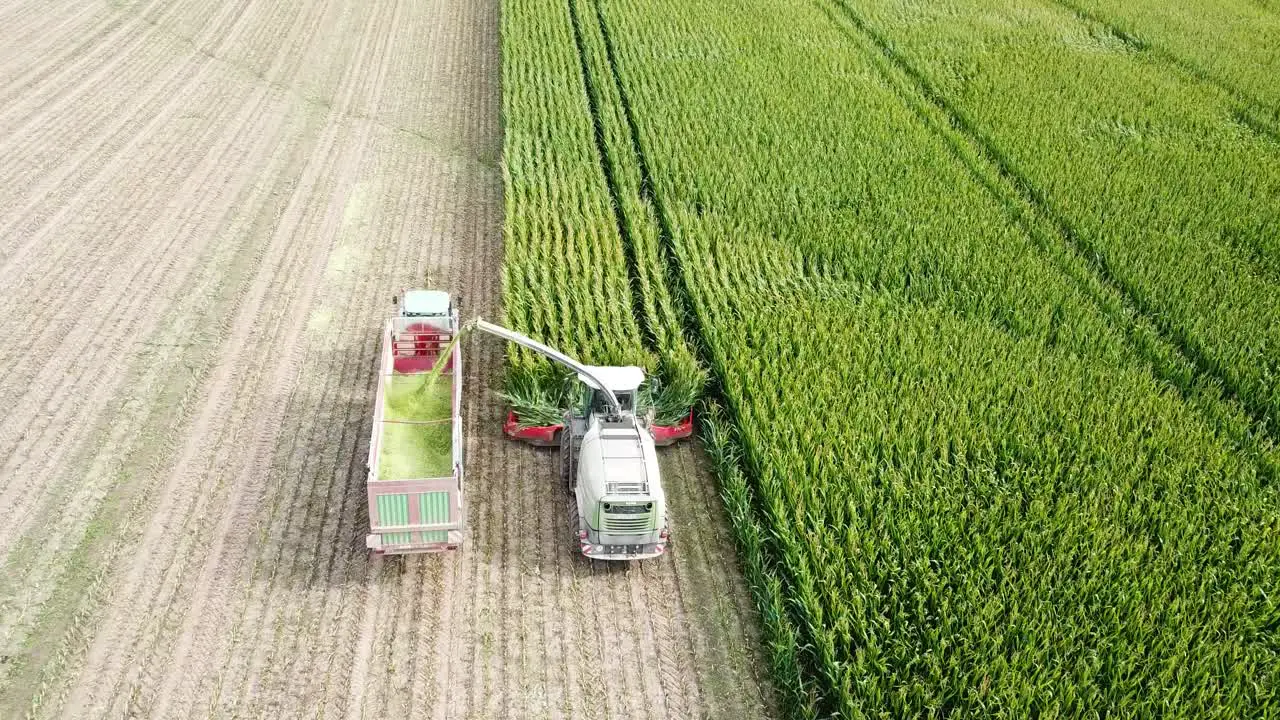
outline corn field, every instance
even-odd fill
[[[1246,2],[1212,0],[1209,14],[1231,40],[1214,56],[1191,24],[1151,9],[1166,3],[861,0],[681,0],[509,0],[503,20],[507,195],[507,312],[510,323],[602,363],[632,357],[700,389],[700,366],[710,371],[702,433],[720,476],[779,691],[792,717],[1269,717],[1280,713],[1280,483],[1280,129],[1275,102],[1280,59],[1255,45],[1277,26],[1275,9],[1247,10],[1266,22],[1228,34]]]
[[[507,325],[595,365],[640,365],[650,373],[648,393],[662,420],[672,421],[688,413],[706,378],[682,332],[683,325],[667,285],[653,208],[643,200],[639,169],[612,161],[631,150],[616,98],[605,85],[587,85],[586,63],[604,63],[599,44],[591,56],[577,51],[582,36],[562,8],[553,3],[512,4],[503,10],[502,46],[528,50],[503,53],[504,172],[506,195],[504,306]],[[559,404],[567,401],[562,373],[530,352],[515,348],[507,382],[508,395],[522,411],[553,421]],[[610,108],[613,112],[597,113],[595,108]]]

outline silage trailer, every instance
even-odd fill
[[[367,471],[367,491],[370,528],[365,545],[377,554],[395,554],[433,552],[454,549],[462,544],[465,522],[461,368],[461,343],[450,343],[460,329],[458,312],[445,291],[414,290],[405,292],[398,302],[398,313],[385,323]],[[440,362],[445,366],[433,373]]]

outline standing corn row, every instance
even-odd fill
[[[700,391],[704,376],[682,335],[659,255],[658,232],[651,209],[641,197],[639,173],[633,164],[612,163],[610,151],[631,152],[631,138],[615,102],[617,89],[603,70],[607,63],[596,18],[590,11],[581,21],[573,6],[563,2],[521,1],[503,7],[503,102],[507,212],[505,232],[504,307],[508,325],[593,364],[638,365],[650,372],[649,397],[659,408],[659,420],[672,421],[687,412]],[[521,349],[514,349],[506,392],[517,408],[554,417],[565,399],[560,371]],[[596,115],[596,106],[611,108],[609,115]]]
[[[640,328],[632,311],[632,297],[624,250],[614,219],[609,192],[596,153],[591,119],[581,78],[573,31],[563,3],[534,1],[505,6],[502,19],[503,57],[504,178],[506,187],[504,306],[506,323],[514,329],[548,343],[589,363],[654,366],[654,357],[643,348]],[[514,347],[507,390],[558,394],[559,373],[536,356]]]

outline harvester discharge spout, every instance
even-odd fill
[[[614,392],[594,374],[592,368],[557,350],[517,332],[489,322],[478,317],[464,325],[464,331],[475,329],[495,336],[534,351],[569,368],[588,379],[595,387],[603,392],[609,407],[611,420],[620,419],[623,413],[622,406]]]

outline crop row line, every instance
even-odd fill
[[[1082,278],[1068,268],[1060,268],[1088,294],[1132,341],[1160,378],[1205,411],[1205,403],[1197,399],[1208,385],[1217,385],[1251,419],[1273,442],[1280,433],[1280,419],[1270,419],[1266,408],[1240,389],[1214,360],[1210,358],[1183,332],[1164,321],[1136,290],[1117,276],[1101,252],[1072,227],[1054,208],[1050,200],[1019,171],[1014,162],[991,141],[962,110],[955,107],[930,81],[860,16],[846,0],[832,0],[852,26],[867,39],[911,86],[905,89],[885,68],[880,68],[902,99],[950,146],[980,182],[1007,209],[1023,229],[1051,256],[1055,255],[1054,245],[1067,251],[1068,261],[1082,264],[1101,288],[1091,289],[1087,278]],[[1232,429],[1233,440],[1245,450],[1256,449],[1256,442],[1247,430]],[[1172,362],[1153,343],[1166,345],[1183,362]],[[917,104],[919,98],[941,116],[941,125]],[[1222,411],[1209,411],[1220,427],[1223,423]],[[1153,338],[1143,339],[1141,325],[1148,325]],[[1272,477],[1277,471],[1264,461],[1261,468]],[[1200,383],[1188,375],[1187,370],[1201,378]],[[1047,236],[1056,236],[1057,242],[1052,244]]]
[[[760,521],[759,499],[751,488],[735,433],[739,421],[732,402],[723,392],[722,370],[712,362],[701,317],[695,312],[686,273],[675,244],[670,216],[655,186],[651,166],[644,149],[633,107],[621,75],[616,45],[598,0],[588,0],[593,6],[606,52],[608,70],[616,91],[640,179],[639,195],[654,211],[666,280],[678,307],[682,334],[688,341],[700,366],[712,369],[703,396],[700,436],[713,462],[738,547],[744,577],[752,595],[765,641],[765,651],[774,684],[789,717],[817,718],[817,690],[806,678],[819,677],[818,668],[804,664],[808,639],[803,637],[784,594],[785,573],[767,559],[778,555],[767,549],[772,535]]]
[[[632,308],[646,340],[651,349],[658,350],[657,336],[643,305],[643,299],[637,288],[639,281],[639,269],[635,243],[627,227],[618,180],[612,166],[608,161],[609,155],[599,103],[600,93],[589,67],[581,23],[575,0],[566,0],[569,12],[580,69],[582,81],[586,96],[596,149],[596,156],[607,185],[612,210],[626,259]]]
[[[724,405],[721,399],[706,402],[700,429],[704,447],[711,459],[721,486],[721,493],[734,533],[744,577],[755,601],[774,683],[788,716],[808,720],[818,717],[818,690],[808,678],[821,677],[803,663],[802,649],[809,647],[807,639],[802,637],[789,611],[783,578],[787,573],[772,559],[779,556],[769,548],[771,533],[761,524],[758,493],[754,491],[743,466],[741,445],[736,433],[737,424],[725,417]]]
[[[689,331],[688,323],[692,315],[688,291],[674,247],[673,235],[667,213],[655,191],[651,169],[643,148],[632,105],[619,73],[616,47],[605,20],[598,0],[590,0],[594,8],[597,21],[604,43],[611,79],[617,90],[622,113],[625,120],[636,164],[641,180],[639,190],[641,198],[653,209],[658,225],[659,248],[664,262],[664,274],[679,310],[683,325],[683,335],[694,342],[696,348],[700,348],[701,338],[698,333]],[[702,354],[700,349],[694,352]]]
[[[644,404],[652,404],[659,422],[671,422],[687,414],[700,396],[707,375],[692,348],[693,342],[685,327],[689,312],[682,290],[672,291],[678,279],[672,270],[671,234],[656,199],[649,170],[638,141],[638,130],[616,67],[615,51],[599,5],[581,5],[582,0],[569,0],[568,9],[595,143],[595,159],[601,171],[626,265],[631,308],[638,321],[641,341],[657,359],[652,382],[646,384]]]
[[[1173,66],[1181,72],[1202,83],[1212,86],[1230,97],[1239,106],[1234,109],[1234,117],[1253,131],[1275,142],[1280,142],[1280,129],[1275,122],[1258,113],[1266,108],[1266,104],[1250,93],[1230,83],[1193,62],[1165,48],[1144,39],[1095,13],[1090,12],[1073,0],[1050,0],[1070,12],[1081,22],[1101,26],[1137,52],[1144,53],[1158,61]]]

